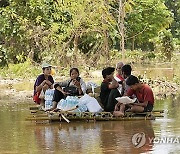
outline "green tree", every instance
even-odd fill
[[[99,60],[101,55],[106,56],[110,59],[109,51],[115,49],[122,50],[123,47],[120,48],[124,41],[126,48],[140,48],[144,50],[148,49],[152,46],[154,46],[153,38],[160,35],[160,32],[165,32],[172,20],[170,12],[164,4],[164,1],[160,0],[129,0],[125,1],[109,0],[65,0],[17,0],[4,0],[0,2],[0,35],[1,53],[5,54],[8,61],[9,62],[17,63],[22,62],[29,58],[37,62],[45,60],[57,61],[64,65],[67,65],[77,63],[77,58],[81,52],[86,59],[86,61],[90,60],[94,63]],[[123,2],[120,10],[120,1]],[[161,39],[161,45],[163,44]]]
[[[165,5],[161,0],[134,0],[134,4],[132,12],[128,13],[126,19],[126,32],[127,36],[126,40],[128,45],[131,46],[131,49],[134,50],[136,46],[136,48],[141,48],[142,50],[146,50],[150,48],[151,48],[151,44],[150,40],[154,37],[158,35],[159,32],[164,30],[169,27],[170,23],[171,25],[172,20],[170,12]]]
[[[28,56],[32,53],[41,51],[45,48],[44,47],[42,43],[43,39],[42,39],[45,34],[45,33],[49,26],[48,13],[48,5],[43,3],[40,1],[31,1],[18,0],[14,1],[9,1],[10,5],[8,7],[2,8],[0,10],[1,14],[0,19],[0,23],[1,41],[2,39],[4,43],[3,47],[7,48],[7,53],[9,58],[10,57],[13,63],[14,61],[15,63],[25,61],[27,56]]]
[[[173,37],[178,38],[180,38],[180,1],[176,0],[166,0],[165,3],[168,8],[171,12],[174,19],[170,27],[171,29],[171,34],[172,32]]]

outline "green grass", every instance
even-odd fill
[[[18,78],[23,79],[35,77],[42,72],[41,68],[33,65],[28,59],[26,62],[17,64],[9,64],[8,67],[1,68],[0,72],[0,76],[3,78],[7,78],[12,79]]]

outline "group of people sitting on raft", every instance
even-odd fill
[[[102,81],[100,89],[100,96],[99,96],[105,112],[112,112],[114,116],[124,116],[125,111],[136,112],[149,112],[153,110],[154,103],[154,99],[153,92],[149,85],[140,82],[138,78],[131,74],[132,69],[129,64],[124,65],[121,61],[116,66],[116,68],[112,67],[108,67],[102,70],[102,76],[104,80]],[[58,104],[61,99],[65,99],[70,93],[62,87],[71,87],[74,92],[74,96],[82,96],[86,94],[87,89],[86,84],[81,77],[79,77],[80,74],[78,68],[70,68],[70,76],[69,80],[63,82],[55,83],[53,78],[51,75],[51,70],[52,66],[46,63],[42,65],[43,74],[39,75],[36,80],[34,86],[34,93],[33,100],[38,104],[40,104],[43,108],[45,100],[41,96],[43,92],[44,94],[47,89],[55,89],[53,94],[52,105],[51,111],[56,109]],[[126,97],[131,98],[136,98],[136,101],[131,103],[125,103],[117,99],[118,98]],[[117,72],[116,76],[114,76],[115,68]]]

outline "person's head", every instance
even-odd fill
[[[102,75],[104,79],[109,79],[107,80],[111,81],[114,74],[115,68],[113,67],[108,67],[102,70]]]
[[[77,78],[78,76],[79,78],[79,72],[78,68],[71,68],[70,71],[70,77],[72,80]]]
[[[126,81],[126,83],[129,87],[130,86],[131,89],[136,90],[139,88],[139,83],[140,83],[138,78],[135,76],[132,75],[128,77]]]
[[[53,66],[47,63],[43,63],[42,66],[42,68],[44,75],[48,75],[47,76],[51,75],[51,67]]]
[[[122,75],[122,71],[121,70],[124,65],[123,62],[118,62],[116,65],[116,70],[119,75]]]
[[[121,69],[123,77],[126,78],[131,75],[132,68],[131,67],[129,64],[125,64],[127,65],[124,65]]]

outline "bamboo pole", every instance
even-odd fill
[[[67,122],[69,123],[70,121],[68,120],[88,120],[105,121],[116,121],[121,120],[119,121],[126,120],[142,120],[140,119],[149,120],[153,120],[157,117],[163,117],[163,115],[159,113],[155,114],[149,114],[147,117],[144,113],[144,115],[144,116],[137,117],[137,115],[133,113],[133,115],[131,116],[119,117],[115,117],[108,115],[104,117],[102,116],[104,115],[97,116],[93,116],[93,113],[91,117],[90,113],[85,116],[79,115],[81,116],[73,116],[72,112],[71,115],[72,116],[68,116],[69,113],[64,114],[66,115],[62,114],[64,117],[63,119]],[[60,113],[54,113],[54,114],[50,116],[45,116],[44,115],[42,116],[40,115],[34,116],[35,115],[27,117],[26,120],[36,121],[49,120],[49,121],[58,120],[60,119],[59,114]],[[139,114],[139,115],[143,115],[143,114]],[[66,118],[67,116],[68,118],[68,119]]]

